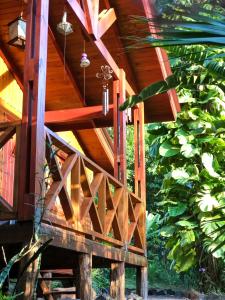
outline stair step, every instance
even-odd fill
[[[49,294],[56,295],[64,294],[67,295],[74,295],[76,292],[76,288],[74,287],[70,287],[72,288],[56,288],[50,291],[48,291],[44,292],[44,295],[51,295]]]

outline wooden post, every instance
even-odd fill
[[[79,257],[79,264],[80,284],[80,299],[85,300],[92,300],[92,281],[91,277],[92,263],[92,254],[80,254]]]
[[[45,132],[44,125],[45,103],[46,79],[47,55],[48,22],[49,8],[49,0],[30,0],[28,4],[26,40],[24,75],[24,89],[23,110],[19,152],[21,157],[17,161],[16,172],[15,177],[20,178],[17,182],[18,186],[18,220],[33,220],[35,216],[36,201],[42,198],[43,194],[45,151]],[[36,281],[38,273],[38,259],[36,259],[26,270],[21,279],[20,288],[25,292],[21,299],[33,299]]]
[[[147,267],[137,267],[136,280],[136,284],[137,294],[143,298],[145,300],[149,299],[148,298],[148,280]]]
[[[134,110],[134,134],[135,156],[135,194],[142,199],[142,207],[138,223],[143,241],[143,247],[146,253],[146,185],[145,162],[145,150],[144,127],[144,104],[140,103]],[[137,267],[137,273],[136,277],[137,287],[137,293],[145,300],[147,300],[148,292],[148,284],[147,271],[147,267]]]
[[[110,291],[110,295],[113,299],[118,300],[125,300],[125,263],[123,262],[119,262],[115,263],[111,263],[111,274]]]
[[[119,111],[119,106],[125,101],[126,97],[126,89],[125,85],[126,81],[124,69],[120,69],[120,79],[113,82],[113,93],[114,113],[113,117],[114,121],[114,176],[119,180],[126,186],[127,181],[126,166],[126,116],[125,112]]]
[[[120,69],[120,79],[113,82],[113,97],[114,111],[113,115],[114,135],[114,176],[126,186],[127,184],[127,174],[126,170],[127,166],[126,161],[126,112],[119,111],[119,107],[126,99],[126,79],[124,70]],[[128,208],[127,193],[124,189],[122,201],[120,201],[119,205],[118,214],[118,218],[121,225],[122,233],[122,238],[124,242],[126,247],[128,227]]]
[[[44,172],[43,171],[45,159],[45,136],[44,123],[45,105],[46,83],[46,78],[48,35],[49,0],[30,0],[28,4],[26,40],[24,73],[24,91],[23,108],[22,123],[20,143],[20,158],[17,163],[19,163],[19,174],[15,174],[20,177],[19,183],[18,220],[24,220],[33,219],[36,201],[42,197],[43,191]]]
[[[144,104],[140,103],[134,110],[134,139],[135,161],[134,159],[135,167],[135,194],[142,199],[142,206],[141,213],[139,219],[139,226],[141,234],[143,241],[144,250],[146,251],[146,184],[145,161],[145,149],[144,126]]]

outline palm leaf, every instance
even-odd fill
[[[156,82],[148,86],[142,90],[139,94],[140,95],[135,95],[130,97],[120,106],[120,110],[124,110],[129,107],[135,106],[137,103],[145,101],[154,96],[159,94],[167,92],[170,89],[177,87],[178,83],[175,76],[173,75],[172,75],[168,77],[167,76],[166,80]]]

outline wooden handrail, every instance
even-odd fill
[[[141,224],[140,216],[143,211],[144,206],[141,198],[131,192],[129,192],[125,186],[115,178],[100,167],[94,162],[81,153],[48,128],[46,126],[46,131],[48,139],[48,146],[52,152],[51,156],[57,170],[54,174],[51,185],[46,195],[47,211],[51,210],[50,215],[48,212],[48,217],[54,225],[69,229],[100,241],[104,241],[118,247],[128,248],[133,252],[144,253],[144,238],[139,228]],[[65,152],[66,156],[61,168],[54,157],[53,147],[55,152],[58,150]],[[59,197],[63,212],[60,216],[53,208],[57,197]],[[66,185],[67,177],[71,172],[71,182],[70,187]],[[69,192],[66,190],[70,188]]]
[[[43,222],[51,222],[54,226],[58,226],[82,235],[87,238],[94,239],[97,241],[107,243],[116,247],[121,247],[135,253],[144,254],[144,241],[145,237],[140,229],[142,225],[140,216],[143,212],[144,206],[141,198],[131,192],[120,182],[110,174],[65,141],[55,133],[46,127],[46,161],[50,174],[50,179],[44,184],[48,184],[45,196],[45,209]],[[2,207],[0,215],[1,220],[6,219],[15,219],[18,213],[17,208],[17,195],[18,185],[17,178],[20,171],[17,166],[17,162],[20,158],[17,149],[16,151],[14,193],[14,202],[12,207],[8,205],[6,201],[0,201],[0,208]],[[0,137],[0,149],[4,146],[12,136],[16,134],[19,142],[20,123],[16,123],[0,124],[0,129],[2,133]],[[56,199],[60,200],[61,207],[57,206]]]

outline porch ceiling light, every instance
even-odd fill
[[[23,49],[25,48],[26,36],[26,21],[22,18],[22,14],[14,20],[8,24],[8,28],[9,40],[8,44],[9,44],[16,47],[23,48]]]

